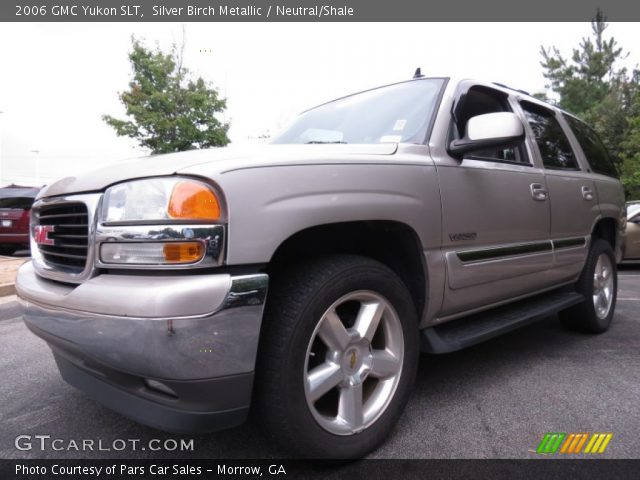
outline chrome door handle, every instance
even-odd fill
[[[593,194],[592,190],[589,187],[583,186],[581,188],[582,195],[584,199],[584,200],[589,201],[593,200]]]
[[[538,183],[534,183],[530,185],[531,194],[534,200],[539,201],[544,201],[546,200],[548,195],[544,185]]]

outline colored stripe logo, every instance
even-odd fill
[[[558,449],[562,441],[566,435],[565,433],[547,433],[543,438],[536,451],[539,454],[554,454]]]
[[[601,433],[599,434],[594,434],[589,441],[585,449],[585,453],[603,453],[607,447],[613,435],[612,433]]]
[[[604,453],[614,435],[611,433],[572,433],[568,434],[564,433],[553,432],[551,433],[546,433],[537,448],[536,453],[549,455],[557,453],[564,454],[577,454],[581,453],[590,454],[599,454]]]

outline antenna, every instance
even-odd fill
[[[421,73],[421,69],[419,66],[415,71],[413,78],[413,79],[422,78],[425,76]]]

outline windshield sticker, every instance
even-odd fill
[[[397,119],[393,127],[393,131],[401,131],[404,129],[407,122],[407,120],[403,119],[399,119],[398,121]]]

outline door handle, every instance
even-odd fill
[[[531,194],[533,199],[537,201],[544,201],[546,200],[548,195],[544,185],[543,185],[539,183],[534,183],[530,185]]]
[[[584,200],[588,201],[592,201],[593,199],[593,194],[592,190],[588,187],[584,186],[581,187],[582,197],[583,195]]]

